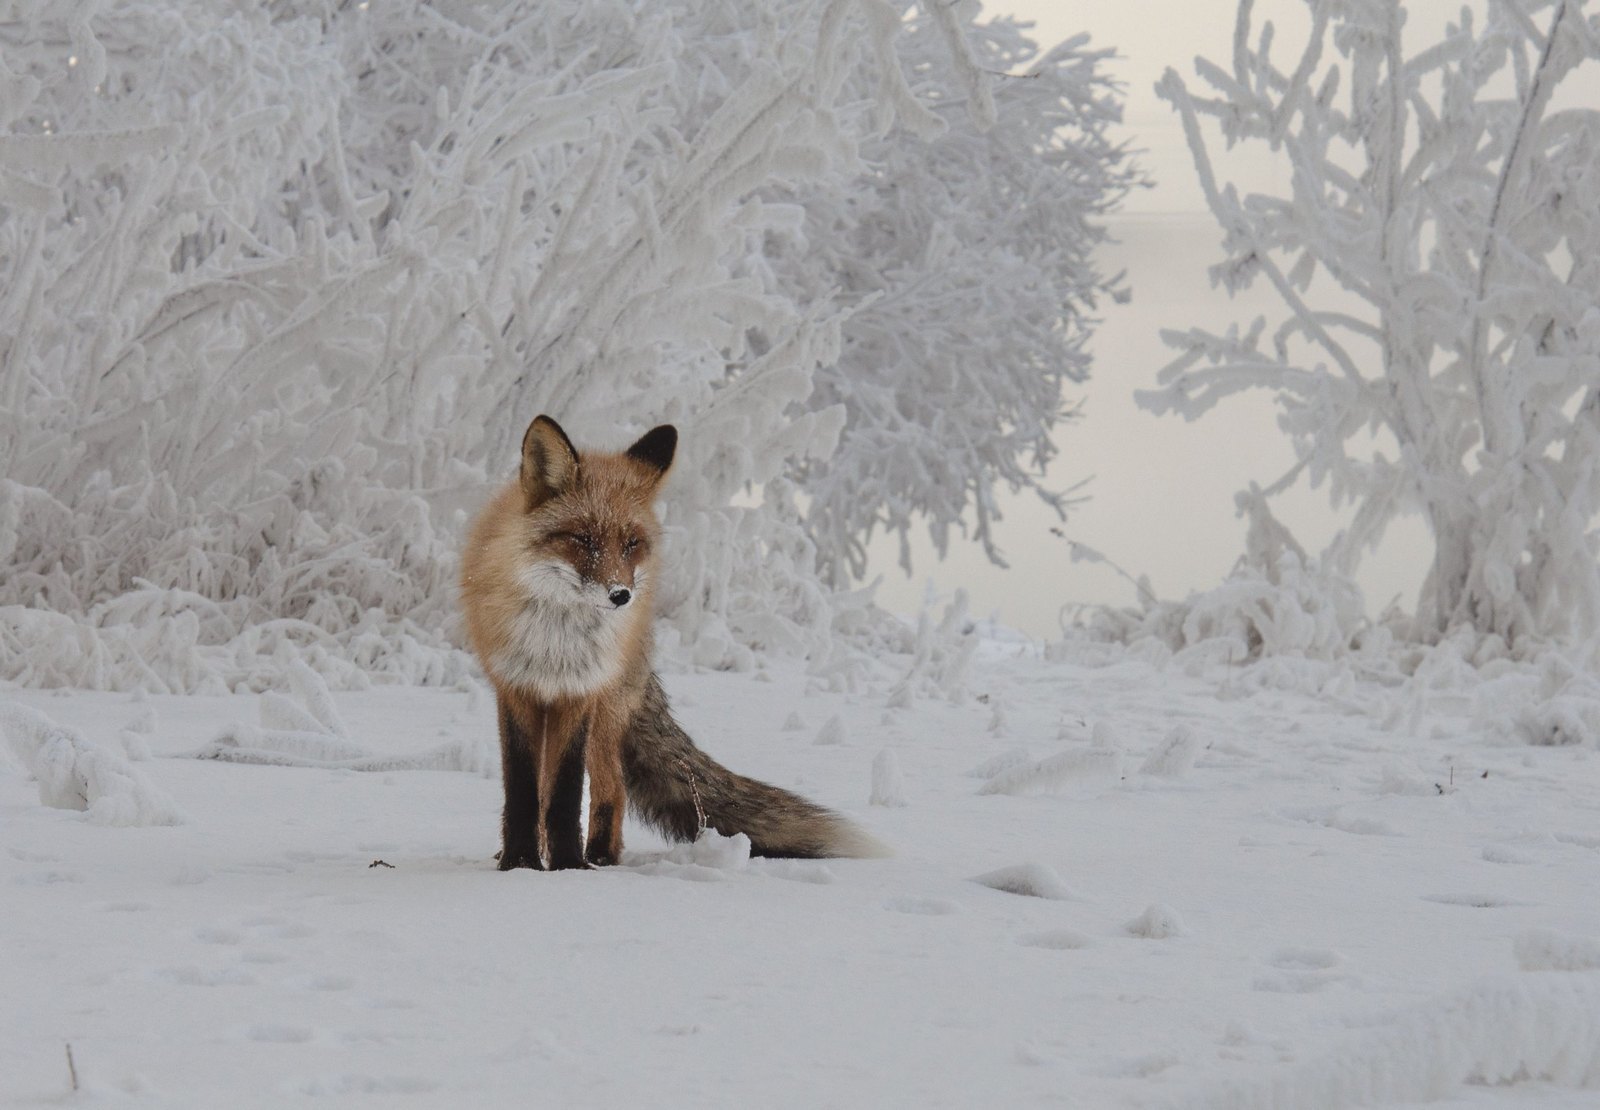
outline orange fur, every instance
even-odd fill
[[[618,861],[622,847],[621,822],[626,802],[622,750],[624,734],[645,696],[651,673],[651,622],[659,528],[652,506],[676,445],[675,431],[659,427],[622,453],[576,452],[554,421],[541,416],[528,428],[519,478],[497,494],[472,525],[462,564],[461,592],[469,641],[495,688],[500,709],[506,804],[501,866],[565,867]],[[577,848],[574,747],[579,742],[590,788],[589,841]]]

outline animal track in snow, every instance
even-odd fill
[[[374,1076],[355,1074],[345,1074],[340,1076],[307,1080],[297,1085],[295,1089],[296,1093],[309,1096],[386,1095],[426,1094],[438,1088],[434,1082],[420,1077],[392,1076]]]
[[[901,895],[888,898],[884,904],[886,909],[905,914],[934,916],[952,914],[960,911],[960,907],[957,903],[944,899]]]
[[[1341,960],[1337,953],[1327,949],[1295,948],[1284,948],[1277,951],[1266,961],[1269,965],[1282,970],[1299,971],[1320,971],[1329,970],[1338,966]]]
[[[1345,815],[1338,806],[1323,807],[1292,808],[1281,811],[1281,816],[1292,821],[1323,827],[1355,835],[1388,836],[1403,835],[1388,824],[1374,819]]]
[[[1181,1062],[1176,1056],[1165,1054],[1150,1054],[1113,1063],[1100,1069],[1097,1074],[1109,1078],[1152,1078]]]
[[[204,943],[222,945],[236,945],[241,943],[244,938],[242,933],[233,929],[214,927],[202,927],[193,931],[194,940]]]
[[[318,991],[341,991],[349,989],[355,985],[355,981],[348,976],[324,974],[311,977],[304,984],[306,989]]]
[[[255,985],[257,981],[253,975],[235,968],[203,969],[192,966],[160,969],[152,973],[154,977],[170,984],[186,986],[246,986]]]
[[[56,870],[51,869],[17,876],[13,879],[13,885],[24,886],[47,886],[61,884],[76,884],[83,883],[85,879],[83,875],[76,872]]]
[[[1484,848],[1481,854],[1483,860],[1490,863],[1517,865],[1529,864],[1535,862],[1534,857],[1524,852],[1501,845],[1491,845]]]
[[[27,863],[50,863],[61,862],[61,857],[56,854],[13,847],[8,850],[8,854],[17,861]]]
[[[1552,834],[1556,841],[1590,849],[1600,849],[1600,835],[1585,833],[1556,832]]]
[[[1252,989],[1261,992],[1285,994],[1307,994],[1319,991],[1346,977],[1334,973],[1319,971],[1281,971],[1258,976],[1252,982]]]
[[[836,874],[824,863],[811,859],[754,859],[752,869],[758,873],[783,880],[818,884],[829,884],[836,881]]]
[[[265,1043],[298,1044],[310,1041],[314,1035],[312,1030],[304,1027],[267,1024],[258,1024],[250,1027],[245,1034],[249,1040]]]
[[[240,953],[240,960],[245,963],[264,965],[281,963],[286,961],[287,957],[279,953],[266,950],[248,950]]]
[[[314,930],[302,924],[294,922],[288,922],[266,930],[268,935],[277,939],[284,939],[288,940],[308,938],[314,934]]]
[[[1484,909],[1499,908],[1524,907],[1531,904],[1496,895],[1476,893],[1446,893],[1421,896],[1422,900],[1442,904]]]
[[[1549,930],[1542,929],[1528,931],[1517,937],[1514,943],[1514,950],[1520,967],[1525,971],[1588,971],[1600,969],[1600,940],[1593,938],[1568,936]]]
[[[1327,948],[1280,948],[1267,958],[1267,964],[1281,971],[1306,972],[1331,971],[1339,966],[1339,953]]]
[[[1089,947],[1093,942],[1088,935],[1069,928],[1059,928],[1042,932],[1022,935],[1017,938],[1017,944],[1025,946],[1053,950],[1075,950]]]

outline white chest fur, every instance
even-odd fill
[[[603,591],[592,591],[564,564],[539,563],[525,569],[518,577],[526,603],[510,620],[503,646],[490,663],[500,680],[548,699],[582,696],[596,691],[616,679],[623,669],[626,632],[633,614],[603,608]]]

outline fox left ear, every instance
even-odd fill
[[[671,425],[661,425],[647,432],[626,451],[626,455],[655,469],[663,476],[670,467],[674,457],[678,437],[675,427]]]
[[[576,482],[579,462],[576,450],[562,428],[550,416],[540,415],[527,427],[522,446],[522,461],[519,480],[524,494],[525,508],[530,511],[545,502],[568,491]]]

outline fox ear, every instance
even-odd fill
[[[653,428],[627,449],[626,455],[653,468],[662,476],[671,467],[678,439],[675,427],[671,425],[662,425]]]
[[[578,455],[570,440],[558,424],[548,416],[540,415],[534,419],[526,431],[522,446],[520,483],[525,495],[526,508],[530,510],[570,489],[576,481],[578,469]]]

